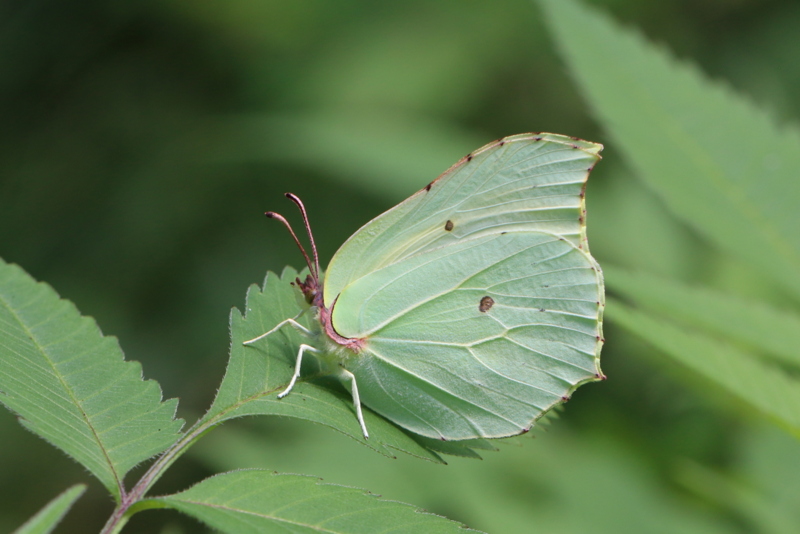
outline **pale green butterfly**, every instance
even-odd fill
[[[601,269],[589,253],[585,227],[585,183],[603,145],[554,134],[519,134],[491,143],[470,154],[411,197],[364,225],[335,253],[322,282],[318,258],[304,205],[294,194],[286,195],[299,206],[312,244],[313,263],[284,217],[270,211],[266,214],[287,226],[308,263],[310,274],[298,286],[316,314],[315,328],[308,330],[291,317],[246,344],[251,344],[290,324],[307,335],[311,341],[300,346],[292,379],[279,398],[289,394],[299,376],[303,355],[309,351],[350,387],[358,421],[367,439],[361,403],[396,424],[422,436],[444,440],[504,437],[526,432],[541,415],[566,400],[580,384],[604,378],[599,368],[605,290]]]

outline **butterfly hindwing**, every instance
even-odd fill
[[[344,363],[357,377],[363,403],[411,431],[430,437],[451,440],[519,434],[548,409],[571,394],[579,384],[599,377],[600,321],[602,310],[602,275],[593,259],[568,239],[548,232],[504,231],[458,241],[405,258],[357,279],[342,291],[333,311],[333,324],[342,336],[366,339],[364,350]]]

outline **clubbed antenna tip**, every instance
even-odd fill
[[[311,245],[314,259],[314,266],[313,270],[309,261],[309,267],[313,272],[315,276],[318,280],[320,271],[319,260],[317,251],[306,210],[301,200],[295,194],[286,192],[284,195],[296,204],[301,212],[303,219]],[[306,258],[308,262],[308,257],[306,254]]]

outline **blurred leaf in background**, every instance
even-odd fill
[[[781,309],[797,309],[797,301],[749,262],[709,245],[709,237],[648,181],[594,101],[568,55],[559,57],[542,9],[527,0],[381,3],[353,0],[191,2],[182,0],[111,3],[87,0],[75,6],[45,0],[5,3],[0,9],[0,243],[0,255],[50,284],[119,339],[128,359],[142,361],[145,377],[159,380],[166,398],[181,397],[179,416],[193,420],[209,406],[226,364],[229,307],[242,306],[247,285],[300,260],[285,232],[262,219],[265,209],[288,211],[281,193],[291,190],[305,199],[324,263],[356,228],[426,184],[465,153],[493,139],[524,131],[554,131],[605,143],[604,161],[593,173],[587,192],[591,249],[602,263],[687,284],[713,286],[720,292]],[[445,467],[409,458],[389,460],[324,428],[280,420],[232,422],[216,432],[155,488],[157,493],[182,490],[217,470],[252,466],[323,476],[327,482],[363,487],[492,532],[676,532],[775,532],[798,524],[791,511],[798,492],[780,493],[782,476],[798,473],[798,442],[758,424],[727,395],[707,394],[708,380],[658,357],[660,353],[615,325],[611,311],[603,367],[610,380],[581,390],[549,433],[509,443],[480,461],[456,459]],[[795,121],[800,107],[799,8],[793,0],[683,0],[672,2],[603,1],[592,2],[679,57],[729,84],[785,123]],[[90,478],[2,412],[0,531],[10,531],[70,485]],[[104,493],[92,484],[65,519],[62,531],[97,531],[111,507]],[[174,531],[197,532],[197,524],[166,511],[136,516],[125,532],[153,532],[169,521]],[[738,501],[714,499],[720,487],[737,493]],[[765,521],[764,499],[781,521]]]

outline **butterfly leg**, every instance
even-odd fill
[[[338,374],[340,378],[346,379],[350,381],[353,401],[356,411],[357,418],[362,430],[365,439],[370,438],[364,420],[355,376],[349,371],[341,367]]]
[[[312,336],[313,334],[310,330],[300,324],[295,320],[299,315],[297,317],[284,320],[279,323],[273,328],[267,332],[255,338],[243,342],[244,345],[252,344],[264,338],[277,331],[288,324],[292,326],[296,329],[308,336]]]
[[[321,351],[311,346],[305,344],[301,344],[298,353],[296,361],[295,370],[289,384],[285,390],[277,396],[279,399],[285,397],[293,388],[300,374],[302,359],[304,352],[307,351],[314,353],[320,353]]]

